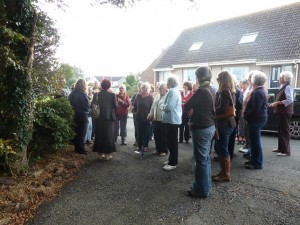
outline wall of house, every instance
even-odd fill
[[[267,77],[267,80],[264,86],[269,89],[270,85],[271,65],[257,65],[254,63],[252,64],[244,64],[226,65],[226,67],[243,67],[241,66],[249,67],[249,71],[255,70],[259,70],[265,73]],[[173,70],[172,73],[173,74],[178,77],[179,87],[180,91],[182,88],[182,86],[185,81],[183,75],[184,77],[183,72],[184,73],[182,68],[178,68]],[[213,85],[217,86],[217,83],[216,79],[218,75],[222,70],[225,66],[211,66],[212,72],[212,81]],[[291,84],[296,87],[300,87],[300,66],[298,63],[298,73],[296,73],[296,64],[293,69],[294,79]],[[159,76],[159,72],[155,72],[152,78],[154,83],[154,76],[156,76],[156,81],[161,80]],[[298,74],[297,85],[295,85],[296,77],[295,79],[296,74]],[[195,68],[188,68],[191,69],[197,69]]]
[[[154,80],[155,72],[151,71],[151,72],[144,73],[141,77],[140,81],[141,80],[143,82],[149,82],[150,84],[154,84]]]

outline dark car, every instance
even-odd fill
[[[290,133],[292,138],[296,139],[300,139],[300,88],[294,88],[294,114],[291,119],[290,126]],[[268,119],[266,124],[262,130],[271,131],[278,131],[277,121],[276,116],[276,114],[274,114],[273,110],[274,109],[269,107],[268,110]],[[268,89],[268,102],[271,103],[275,102],[276,98],[276,93],[277,93],[279,89],[277,88],[272,88]]]

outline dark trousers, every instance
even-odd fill
[[[255,168],[260,169],[263,167],[263,155],[261,141],[261,130],[264,126],[266,124],[267,118],[260,118],[259,120],[258,118],[256,122],[252,121],[248,123],[249,139],[251,147],[251,163]]]
[[[116,117],[116,121],[114,121],[114,134],[115,140],[116,142],[119,135],[120,135],[123,142],[127,136],[127,115],[117,115]],[[120,134],[119,132],[120,130]]]
[[[137,122],[136,115],[137,114],[133,113],[133,117],[134,129],[135,139],[137,142],[138,138],[138,131]]]
[[[148,147],[149,139],[150,126],[150,122],[148,121],[141,121],[137,120],[137,140],[139,149],[141,149],[143,147]]]
[[[167,142],[166,135],[167,137],[166,129],[166,125],[164,124],[160,121],[155,121],[153,122],[154,128],[154,137],[155,143],[157,150],[158,153],[168,153],[167,146]]]
[[[169,158],[169,162],[168,164],[172,166],[176,166],[178,163],[178,126],[179,125],[166,123],[166,127],[167,137],[166,135],[167,142],[167,146],[170,153]]]
[[[236,125],[236,126],[230,136],[229,135],[228,151],[231,159],[233,158],[235,145],[235,139],[237,134],[239,119],[240,119],[239,117],[235,117]]]
[[[75,131],[76,135],[74,139],[74,143],[75,149],[76,152],[81,153],[85,151],[85,146],[84,144],[87,131],[88,123],[88,114],[86,113],[75,113]]]
[[[290,142],[291,136],[289,131],[289,127],[291,116],[292,115],[282,114],[277,114],[278,132],[278,148],[280,151],[282,153],[290,155]]]
[[[182,142],[183,142],[183,137],[186,142],[189,141],[190,134],[188,122],[189,122],[189,118],[187,113],[183,112],[182,117],[182,122],[180,126],[179,127],[180,132],[179,133],[179,141]]]

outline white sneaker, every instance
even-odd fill
[[[172,170],[176,169],[177,166],[166,165],[162,168],[165,170],[169,170],[167,171]]]
[[[166,161],[162,163],[165,165],[168,165],[169,161]]]
[[[290,156],[288,154],[282,153],[279,153],[275,155],[279,156]]]
[[[246,153],[248,152],[248,149],[241,148],[240,147],[239,152]]]

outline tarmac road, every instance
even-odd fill
[[[105,225],[162,224],[219,225],[230,224],[239,225],[278,224],[300,225],[300,140],[291,140],[292,153],[290,157],[279,157],[270,150],[277,147],[277,137],[273,134],[264,134],[262,139],[264,158],[264,169],[252,171],[244,169],[244,160],[241,153],[237,152],[232,164],[232,183],[214,183],[212,193],[208,199],[196,199],[185,196],[185,192],[191,187],[194,179],[192,149],[192,143],[179,144],[179,165],[175,171],[162,171],[163,163],[168,158],[153,155],[154,141],[150,142],[149,151],[144,156],[134,153],[133,141],[133,126],[132,118],[128,119],[128,146],[122,146],[118,144],[114,159],[110,161],[98,161],[95,154],[91,152],[88,156],[92,161],[81,170],[78,179],[64,187],[59,197],[41,206],[36,217],[27,224],[54,225],[54,224],[65,225],[101,224]],[[218,163],[212,161],[213,173],[217,173],[219,169]],[[236,149],[240,148],[237,144]]]

